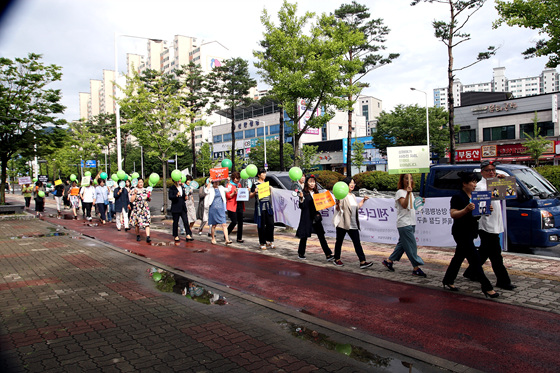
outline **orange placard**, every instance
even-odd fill
[[[223,180],[228,178],[228,173],[229,169],[226,167],[223,167],[219,168],[214,168],[210,169],[210,178],[214,181]]]
[[[328,191],[321,193],[317,193],[313,195],[313,198],[316,209],[318,211],[331,207],[335,205],[335,201],[332,195],[329,191]]]

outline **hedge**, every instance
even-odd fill
[[[559,190],[560,190],[560,166],[541,166],[534,169],[538,172],[544,177]]]
[[[345,176],[337,172],[325,170],[321,171],[316,171],[311,174],[316,176],[317,181],[322,187],[326,189],[331,190],[336,182],[343,180]]]

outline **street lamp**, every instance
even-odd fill
[[[117,100],[115,99],[115,117],[116,121],[117,143],[117,165],[119,172],[122,168],[122,162],[121,141],[120,118],[120,106]],[[155,39],[143,37],[128,35],[120,35],[115,32],[114,47],[115,71],[115,98],[116,98],[116,87],[118,76],[118,61],[117,42],[119,36],[139,39],[150,40],[156,42],[161,42],[161,39]]]
[[[266,172],[267,170],[267,160],[266,143],[266,122],[261,120],[258,121],[264,123],[263,131],[264,145],[264,168]]]
[[[415,89],[417,88],[409,88],[413,91],[417,91],[423,93],[424,93],[425,97],[426,116],[427,136],[427,142],[428,152],[430,152],[429,127],[429,120],[428,101],[428,94],[425,92],[421,90]]]

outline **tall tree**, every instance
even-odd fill
[[[350,145],[352,136],[352,125],[353,107],[357,99],[363,88],[369,86],[367,83],[361,82],[361,79],[373,70],[390,63],[400,55],[396,53],[391,53],[385,57],[379,52],[386,49],[385,43],[386,37],[390,31],[388,27],[384,25],[382,18],[370,19],[369,8],[354,1],[350,4],[343,4],[334,13],[337,20],[346,24],[350,30],[364,34],[363,42],[358,44],[350,45],[345,54],[347,61],[351,62],[357,60],[362,62],[362,68],[354,75],[349,75],[345,85],[348,87],[348,129],[347,140]],[[347,147],[347,176],[351,176],[351,166],[353,159],[351,156],[352,147]]]
[[[203,119],[203,114],[209,114],[212,110],[216,109],[214,98],[214,94],[217,88],[215,79],[215,74],[204,74],[200,65],[190,62],[189,64],[182,67],[178,73],[184,81],[185,85],[185,89],[181,97],[182,104],[187,110],[189,120],[187,125],[191,138],[191,149],[193,164],[192,173],[194,177],[198,177],[196,151],[195,128],[199,126],[207,126],[212,124]]]
[[[398,105],[390,112],[383,111],[378,118],[377,131],[372,133],[373,141],[382,154],[386,154],[386,148],[396,146],[423,145],[427,137],[425,119],[425,108],[415,105],[406,106],[402,105]],[[430,135],[430,143],[433,151],[443,155],[449,141],[449,132],[441,130],[448,123],[448,114],[444,108],[440,108],[431,107],[429,111]]]
[[[267,152],[267,157],[268,169],[272,171],[280,171],[280,159],[279,144],[279,140],[267,140],[266,144]],[[256,165],[260,165],[264,164],[264,145],[263,139],[259,138],[257,141],[256,145],[251,148],[251,152],[249,154],[249,162]],[[284,157],[289,158],[293,156],[293,148],[289,147],[286,147]]]
[[[236,154],[235,143],[235,110],[237,107],[250,104],[253,100],[247,96],[251,87],[256,87],[256,81],[250,77],[247,61],[240,58],[234,58],[225,60],[223,65],[215,68],[216,73],[219,86],[217,92],[220,99],[224,100],[224,104],[231,116],[231,138],[232,136],[231,154]],[[232,166],[231,170],[235,172],[235,157],[231,155]]]
[[[496,0],[496,7],[500,17],[494,24],[494,28],[499,27],[503,22],[510,26],[518,26],[528,28],[534,30],[538,30],[540,34],[548,35],[549,40],[541,39],[536,41],[534,46],[527,49],[523,54],[528,58],[539,56],[549,56],[547,67],[554,68],[560,64],[560,3],[556,0],[518,0],[506,1]]]
[[[440,21],[436,20],[432,22],[435,32],[435,37],[443,42],[447,48],[448,56],[447,74],[448,78],[448,101],[449,123],[449,145],[450,163],[455,165],[455,141],[454,108],[453,85],[456,71],[463,70],[489,58],[496,53],[496,48],[490,45],[485,52],[480,52],[475,61],[459,68],[455,68],[453,52],[455,47],[471,39],[470,33],[464,33],[464,28],[473,15],[483,6],[486,0],[413,0],[411,5],[414,6],[421,2],[437,3],[443,4],[449,9],[450,15],[448,21]]]
[[[60,67],[53,64],[47,66],[41,62],[41,55],[29,53],[27,57],[11,59],[0,57],[0,204],[5,204],[5,185],[7,173],[8,162],[13,155],[23,150],[33,149],[33,144],[49,143],[53,140],[45,130],[49,126],[61,126],[66,122],[62,119],[57,119],[56,114],[62,114],[65,108],[59,101],[62,97],[60,89],[47,89],[48,84],[61,80],[62,75]]]
[[[300,165],[304,172],[308,172],[312,170],[314,166],[318,165],[318,156],[317,154],[318,146],[310,145],[303,145],[302,148]]]
[[[351,147],[347,147],[352,149],[352,163],[355,164],[358,169],[359,174],[361,171],[361,167],[363,167],[365,158],[363,154],[365,146],[363,142],[360,141],[356,139],[354,143],[353,143]]]
[[[347,88],[344,83],[349,75],[354,75],[361,67],[361,62],[357,61],[348,62],[343,56],[351,45],[361,43],[364,34],[353,32],[343,25],[336,22],[333,16],[322,15],[316,19],[314,24],[309,25],[315,14],[307,11],[301,18],[297,14],[297,5],[284,2],[278,14],[279,26],[274,24],[265,8],[260,19],[266,29],[259,44],[263,50],[253,52],[258,61],[254,63],[264,81],[271,86],[271,96],[279,102],[285,111],[293,132],[295,160],[297,165],[301,158],[300,139],[309,129],[320,128],[334,116],[334,109],[347,109]]]
[[[535,110],[535,114],[533,120],[534,125],[533,128],[533,133],[532,135],[526,132],[523,133],[527,139],[524,143],[524,145],[527,149],[526,153],[531,155],[537,167],[539,166],[539,159],[541,155],[545,152],[547,145],[551,144],[551,141],[540,135],[540,129],[538,126],[538,114]]]
[[[213,167],[214,163],[212,155],[212,150],[211,146],[208,142],[202,143],[202,145],[198,154],[198,162],[200,171],[202,172],[204,176],[209,175],[209,170]]]
[[[127,126],[145,150],[147,155],[158,157],[161,163],[163,176],[166,177],[169,157],[176,154],[181,155],[179,150],[182,143],[189,141],[181,130],[181,126],[185,124],[185,109],[182,105],[181,95],[185,87],[175,72],[169,73],[163,73],[153,70],[145,70],[141,75],[136,73],[131,77],[127,77],[127,84],[123,90],[124,96],[119,102],[123,114],[127,119]],[[164,211],[167,211],[167,189],[165,181],[163,185]]]

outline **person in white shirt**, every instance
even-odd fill
[[[417,276],[426,277],[426,275],[420,268],[424,263],[417,253],[417,247],[415,235],[415,229],[416,221],[415,210],[413,205],[414,197],[413,193],[414,183],[413,178],[411,174],[401,174],[398,183],[398,190],[395,197],[395,206],[397,209],[397,227],[399,235],[399,240],[390,257],[382,262],[390,271],[394,271],[393,265],[394,261],[399,261],[405,252],[413,267],[412,274]]]
[[[82,187],[81,194],[80,194],[82,201],[82,203],[85,209],[85,214],[84,218],[90,221],[92,220],[91,213],[92,206],[95,204],[95,187],[93,186],[93,182],[94,181],[90,180],[90,184],[87,186]]]
[[[501,204],[501,200],[493,200],[491,203],[491,214],[482,216],[479,221],[479,235],[481,243],[478,251],[482,266],[489,258],[492,266],[497,279],[496,287],[508,290],[512,290],[516,288],[512,283],[506,268],[503,262],[502,251],[499,234],[504,232]],[[480,191],[487,191],[487,179],[497,177],[496,170],[496,165],[500,163],[484,160],[481,164],[481,170],[482,178],[475,190]],[[477,281],[476,275],[470,266],[465,271],[463,276],[473,281]]]

